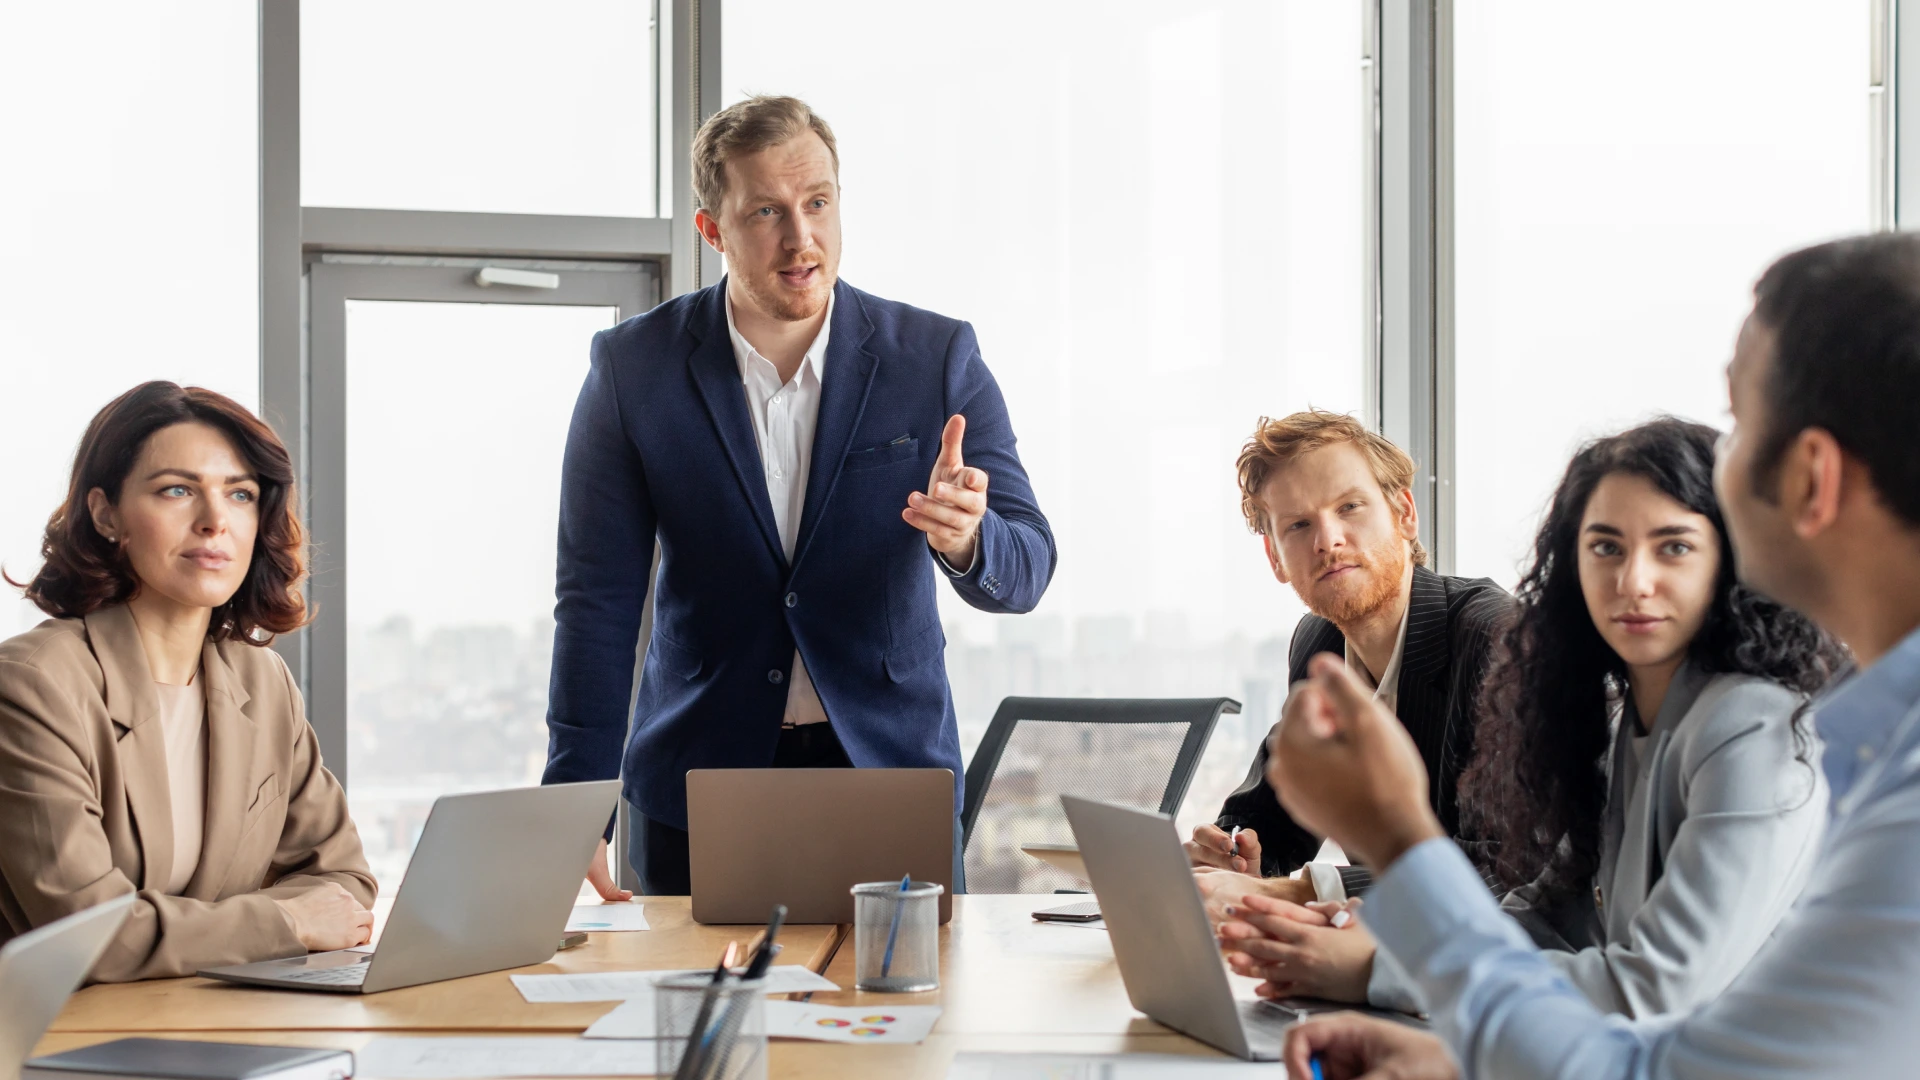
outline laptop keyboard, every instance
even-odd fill
[[[329,985],[357,985],[365,981],[366,965],[353,965],[337,967],[306,969],[277,973],[275,978],[283,981]]]

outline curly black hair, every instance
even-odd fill
[[[1505,889],[1535,881],[1551,864],[1561,889],[1582,889],[1599,864],[1613,704],[1626,692],[1626,665],[1605,641],[1590,617],[1578,576],[1577,538],[1589,499],[1603,478],[1622,473],[1640,476],[1688,509],[1709,518],[1719,538],[1721,560],[1712,606],[1689,648],[1689,660],[1702,672],[1753,674],[1807,696],[1823,686],[1847,659],[1843,648],[1800,613],[1760,596],[1736,582],[1731,544],[1711,483],[1718,431],[1704,425],[1664,417],[1581,447],[1566,469],[1533,545],[1533,560],[1518,586],[1519,614],[1503,635],[1481,690],[1475,754],[1460,783],[1462,808],[1475,834],[1493,842],[1477,847],[1486,871]],[[1803,709],[1792,720],[1802,762],[1810,765]]]

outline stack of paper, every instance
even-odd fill
[[[643,905],[637,901],[575,905],[565,932],[610,932],[651,930],[645,915]]]
[[[685,975],[711,975],[710,970],[630,971],[570,974],[549,974],[511,975],[510,979],[527,1002],[534,1003],[569,1003],[628,1000],[643,996],[650,998],[655,984],[664,979]],[[801,965],[777,965],[768,969],[765,981],[768,994],[839,990],[838,986]]]
[[[1096,1055],[960,1053],[948,1071],[947,1080],[1273,1080],[1285,1071],[1274,1063],[1251,1063],[1232,1059],[1156,1054]]]
[[[481,1080],[485,1078],[646,1076],[655,1075],[655,1048],[652,1042],[591,1042],[569,1037],[382,1037],[371,1040],[356,1056],[356,1076],[368,1080]]]

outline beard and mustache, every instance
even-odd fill
[[[1360,622],[1395,600],[1411,559],[1406,544],[1397,536],[1391,536],[1370,549],[1349,551],[1318,561],[1309,575],[1295,577],[1292,584],[1297,594],[1310,611],[1327,619],[1343,630]],[[1339,566],[1354,566],[1355,570],[1331,581],[1322,581],[1322,575]]]

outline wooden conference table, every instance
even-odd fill
[[[785,959],[802,962],[848,990],[814,995],[814,1002],[834,1005],[939,1004],[945,1009],[931,1037],[923,1044],[860,1046],[775,1040],[770,1047],[770,1076],[787,1080],[864,1076],[940,1080],[958,1051],[1094,1053],[1139,1052],[1226,1056],[1135,1013],[1128,1000],[1104,929],[1032,922],[1030,911],[1062,903],[1061,896],[970,895],[955,897],[953,921],[941,930],[941,990],[922,994],[869,994],[852,991],[855,947],[843,927],[790,925],[782,934]],[[356,1048],[377,1035],[577,1035],[616,1003],[532,1004],[524,1001],[504,971],[364,996],[249,989],[193,978],[88,987],[74,996],[36,1050],[42,1055],[133,1035]],[[652,931],[592,934],[588,944],[518,973],[708,968],[731,939],[746,944],[756,927],[702,926],[692,921],[687,897],[651,897],[643,900]]]

